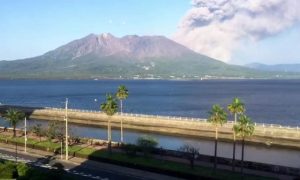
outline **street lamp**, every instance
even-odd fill
[[[24,120],[25,122],[24,121],[25,126],[24,130],[25,140],[25,144],[24,142],[25,146],[24,151],[27,152],[27,120],[26,115]]]
[[[62,150],[63,142],[63,138],[60,142],[61,150],[60,151],[61,159],[63,159],[63,154]]]
[[[17,145],[17,140],[15,136],[15,161],[17,164],[17,157],[18,155],[17,150],[18,152]]]
[[[66,138],[64,139],[66,139],[65,143],[66,149],[66,160],[68,160],[68,98],[66,98],[65,107],[65,115],[66,129]]]

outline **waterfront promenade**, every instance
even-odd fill
[[[121,120],[122,118],[124,129],[135,131],[139,131],[164,134],[175,136],[180,136],[203,139],[213,139],[215,134],[215,130],[211,124],[205,119],[180,117],[161,116],[137,114],[120,113],[111,117],[112,128],[119,129]],[[253,136],[247,139],[247,143],[259,144],[266,146],[276,146],[296,149],[300,149],[300,129],[297,127],[284,126],[273,124],[265,124],[255,123],[255,131]],[[108,116],[102,112],[96,111],[72,109],[68,109],[68,119],[70,123],[81,124],[87,126],[107,127]],[[8,108],[16,108],[25,112],[32,119],[46,120],[51,121],[51,120],[64,121],[65,113],[65,109],[45,107],[22,107],[18,106],[2,105],[0,108],[0,113],[4,113]],[[232,141],[232,131],[233,121],[229,121],[219,129],[219,140],[228,142]]]

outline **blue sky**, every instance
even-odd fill
[[[185,13],[191,4],[185,0],[172,0],[111,0],[107,1],[103,0],[41,0],[1,0],[0,13],[0,27],[1,31],[0,36],[1,41],[0,46],[0,59],[14,59],[35,56],[57,47],[72,40],[77,39],[92,33],[99,34],[105,32],[109,32],[117,36],[121,36],[129,34],[148,35],[158,34],[168,36],[175,32],[179,20]]]
[[[0,0],[1,4],[0,9],[0,60],[9,60],[37,56],[75,39],[83,37],[91,33],[99,34],[105,32],[109,32],[117,36],[121,36],[129,34],[146,35],[164,35],[170,37],[177,31],[177,27],[181,20],[186,14],[191,7],[191,2],[187,0],[83,0]],[[271,64],[278,63],[300,63],[300,53],[299,49],[300,35],[300,26],[296,26],[276,35],[256,43],[248,43],[246,40],[233,54],[231,63],[243,64],[251,62],[263,62]]]

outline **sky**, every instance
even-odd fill
[[[107,32],[119,37],[130,34],[143,35],[163,35],[198,52],[231,64],[244,64],[255,62],[270,64],[283,63],[300,63],[300,42],[300,14],[299,10],[300,4],[298,0],[182,0],[55,0],[0,0],[0,60],[11,60],[37,56],[54,49],[73,40],[81,38],[91,33],[99,34]]]

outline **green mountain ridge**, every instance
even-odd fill
[[[247,64],[245,65],[246,67],[258,70],[266,71],[281,72],[300,72],[300,64],[276,64],[270,65],[259,63],[250,63],[252,64]]]

